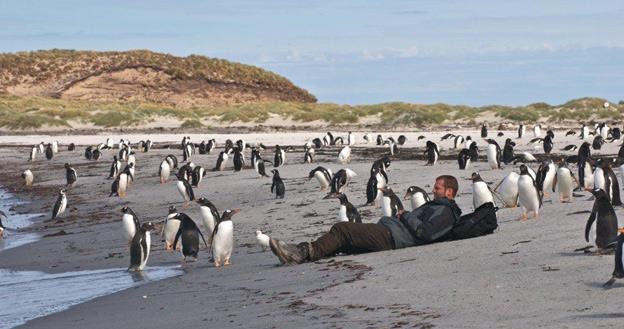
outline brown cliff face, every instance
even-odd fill
[[[0,92],[18,96],[37,96],[71,100],[82,100],[102,102],[117,101],[129,101],[159,103],[182,107],[241,104],[254,102],[275,101],[316,102],[315,97],[283,77],[257,67],[194,55],[183,58],[147,51],[108,52],[72,51],[68,49],[10,54],[0,54]]]

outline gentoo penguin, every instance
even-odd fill
[[[585,229],[585,240],[590,243],[590,231],[593,231],[595,235],[594,240],[597,248],[602,249],[613,247],[617,240],[618,222],[617,216],[604,190],[600,189],[593,189],[591,192],[595,198],[594,204],[590,216],[587,221]],[[595,227],[592,227],[595,223]]]
[[[166,156],[165,160],[169,163],[170,169],[170,170],[177,169],[178,167],[178,160],[176,156],[171,154],[170,154]]]
[[[583,123],[581,130],[580,139],[585,139],[589,137],[589,128],[584,124]]]
[[[118,159],[116,155],[113,156],[113,161],[111,165],[109,177],[107,178],[112,179],[116,178],[119,173],[121,169],[121,163]]]
[[[460,135],[456,135],[454,139],[454,148],[457,149],[462,148],[463,146],[464,141],[464,137]]]
[[[202,141],[199,145],[199,154],[203,154],[202,155],[207,153],[206,149],[206,145],[207,146],[205,141]]]
[[[422,135],[420,135],[417,137],[417,141],[419,141],[423,139],[426,139],[426,136]]]
[[[59,144],[56,140],[52,142],[52,150],[54,154],[55,152],[55,154],[59,152],[59,147],[58,149]]]
[[[572,144],[566,146],[561,150],[568,151],[573,151],[577,150],[578,147],[576,145]]]
[[[599,135],[596,135],[592,143],[592,148],[595,150],[600,150],[602,146],[605,142],[603,137]]]
[[[557,169],[555,165],[552,160],[548,160],[541,163],[536,174],[535,180],[539,191],[541,191],[543,195],[548,195],[547,191],[554,190],[553,182],[556,175]]]
[[[546,154],[550,154],[550,153],[552,150],[554,145],[551,135],[549,135],[547,134],[544,139],[543,142],[543,149],[545,153]]]
[[[396,217],[398,212],[404,210],[404,208],[400,199],[393,191],[390,187],[385,187],[380,189],[382,192],[382,203],[381,201],[383,216],[392,217]]]
[[[285,151],[278,145],[276,145],[275,150],[274,162],[273,164],[275,168],[279,167],[283,165],[285,161]]]
[[[182,197],[183,197],[184,201],[184,207],[188,206],[189,201],[194,201],[195,198],[192,186],[191,185],[185,178],[178,174],[176,174],[177,179],[178,177],[177,185],[176,185],[179,192]]]
[[[114,179],[112,184],[111,185],[111,192],[109,195],[109,197],[115,196],[119,196],[119,181],[120,183],[119,175],[118,177]]]
[[[334,137],[332,133],[331,132],[327,132],[326,136],[329,142],[328,145],[334,145],[335,143]]]
[[[459,152],[457,160],[458,160],[459,169],[464,171],[469,164],[471,158],[469,149],[464,148]]]
[[[401,146],[402,146],[406,143],[407,139],[405,135],[400,135],[397,140],[398,144]]]
[[[343,145],[344,143],[343,138],[341,137],[336,137],[334,141],[334,145]]]
[[[426,146],[426,151],[424,152],[427,156],[427,161],[426,165],[431,166],[435,165],[439,157],[439,150],[437,144],[431,141],[427,141]]]
[[[87,160],[92,160],[93,158],[93,148],[92,146],[88,146],[85,150],[85,151],[84,155]]]
[[[323,147],[324,146],[323,141],[319,138],[314,138],[312,141],[312,142],[317,149],[319,149]]]
[[[604,139],[606,140],[608,138],[609,132],[609,128],[606,123],[603,123],[601,128],[600,129],[600,136]]]
[[[417,186],[410,186],[407,190],[404,196],[404,200],[410,200],[411,206],[413,211],[418,208],[424,204],[430,201],[429,196],[426,191],[421,188]]]
[[[264,162],[266,161],[261,158],[261,157],[258,151],[253,149],[252,154],[252,162],[257,173],[260,177],[270,177],[266,172]]]
[[[129,156],[128,154],[127,164],[133,164],[136,168],[136,158],[135,154],[137,154],[133,151],[130,151]]]
[[[29,156],[29,161],[31,161],[31,162],[35,160],[37,152],[38,152],[38,150],[37,146],[33,146],[31,150],[30,157]]]
[[[191,178],[191,182],[192,186],[197,187],[198,187],[202,180],[205,174],[205,170],[203,167],[199,166],[195,166],[192,171]]]
[[[187,142],[183,147],[183,161],[187,161],[191,156],[193,151],[193,147],[191,143]]]
[[[66,194],[64,189],[61,189],[60,191],[52,212],[52,219],[54,219],[61,215],[65,210],[67,205],[67,199]]]
[[[608,288],[612,286],[615,282],[617,278],[618,279],[624,278],[624,259],[623,255],[624,255],[623,251],[624,241],[624,228],[618,229],[619,234],[617,238],[616,243],[615,262],[615,266],[614,270],[612,274],[612,278],[603,285],[603,287]]]
[[[574,181],[579,184],[571,170],[566,165],[565,161],[560,161],[558,169],[557,167],[556,175],[553,180],[552,187],[552,191],[559,193],[559,201],[563,203],[566,202],[571,202],[572,200],[574,185]]]
[[[520,139],[522,138],[525,132],[525,128],[524,124],[520,124],[518,128],[518,137],[516,138]]]
[[[130,242],[130,256],[131,254],[130,265],[128,271],[132,272],[137,271],[143,271],[147,262],[150,253],[151,235],[150,230],[154,230],[154,225],[150,222],[148,222],[143,224],[140,228],[138,228],[136,233]]]
[[[167,160],[163,160],[160,165],[159,170],[160,183],[163,184],[167,182],[169,178],[171,168],[169,163]]]
[[[621,138],[622,134],[621,128],[615,127],[611,129],[610,133],[613,140],[619,140]]]
[[[576,132],[572,130],[568,130],[570,131],[567,131],[565,135],[566,137],[568,136],[572,136],[576,135]]]
[[[581,146],[579,147],[578,152],[578,161],[579,181],[582,186],[583,187],[579,186],[579,189],[586,188],[591,188],[591,184],[593,183],[593,177],[592,170],[591,166],[589,162],[591,158],[591,152],[589,143],[583,142]],[[585,175],[590,174],[592,175]]]
[[[188,257],[192,257],[195,262],[199,251],[199,237],[201,237],[206,247],[208,247],[203,235],[193,220],[189,216],[184,213],[178,213],[171,219],[176,219],[180,220],[180,225],[175,237],[172,248],[175,250],[179,239],[181,239],[183,259],[185,263]]]
[[[441,137],[441,141],[444,141],[450,138],[455,138],[453,137],[457,136],[451,133],[448,133],[446,134]]]
[[[212,233],[220,217],[218,210],[214,204],[210,201],[203,197],[199,198],[194,201],[199,204],[200,208],[200,213],[202,218],[202,222],[205,229],[209,238],[208,243],[212,244]]]
[[[233,164],[234,162],[234,170],[236,171],[240,171],[244,168],[245,162],[244,156],[240,148],[236,147],[234,151]]]
[[[206,153],[209,154],[213,151],[212,150],[216,147],[216,141],[213,137],[213,139],[208,140],[206,147]]]
[[[212,170],[215,171],[222,171],[224,170],[228,159],[228,155],[226,151],[221,151],[219,155],[214,169]]]
[[[504,177],[501,181],[494,189],[497,194],[502,202],[503,202],[505,207],[516,207],[518,202],[518,184],[519,176],[516,172],[512,171],[508,175]]]
[[[502,154],[501,149],[497,142],[495,140],[491,139],[487,139],[488,144],[487,155],[488,163],[491,169],[500,169],[501,167],[501,160]]]
[[[502,160],[504,164],[508,164],[513,161],[514,157],[514,147],[516,144],[509,138],[507,138],[504,145],[503,150],[502,156]]]
[[[310,181],[314,176],[316,178],[320,186],[321,191],[322,191],[326,190],[329,186],[332,180],[333,176],[331,171],[321,166],[319,166],[314,169],[310,171],[308,177]]]
[[[166,246],[166,251],[172,251],[172,248],[175,237],[179,229],[180,224],[180,220],[176,217],[178,213],[176,208],[173,206],[169,207],[167,218],[166,216],[162,229],[161,235],[164,239]]]
[[[244,151],[246,147],[246,143],[241,139],[240,139],[236,141],[236,147],[240,152],[244,152]]]
[[[375,168],[379,169],[378,173],[379,173],[378,179],[382,184],[382,185],[378,187],[384,186],[389,182],[387,173],[386,172],[386,168],[390,167],[391,163],[391,159],[387,156],[386,156],[374,161],[372,166],[371,169],[371,175],[372,173],[372,169]]]
[[[380,173],[380,168],[374,167],[371,170],[369,179],[367,183],[367,204],[371,204],[377,200],[380,194],[378,193],[379,189],[385,186],[385,181],[383,177]]]
[[[315,150],[313,147],[308,147],[310,148],[306,148],[304,156],[304,163],[310,163],[314,162],[314,158]]]
[[[484,123],[481,127],[481,136],[482,138],[486,138],[488,134],[487,126]]]
[[[93,151],[91,160],[97,161],[101,157],[101,153],[100,150],[96,149],[94,150]]]
[[[123,161],[127,161],[128,159],[129,152],[128,147],[124,146],[126,145],[121,145],[121,149],[119,151],[118,155],[120,160]]]
[[[474,162],[478,161],[479,150],[476,142],[474,141],[472,142],[471,142],[468,148],[469,149],[470,159],[473,163]]]
[[[256,243],[258,247],[262,249],[263,252],[268,250],[270,247],[269,243],[270,241],[270,237],[259,230],[255,231],[256,237]]]
[[[533,127],[533,131],[534,137],[540,137],[541,133],[541,125],[538,124]]]
[[[361,217],[358,211],[348,200],[347,196],[343,193],[339,193],[336,197],[339,199],[340,203],[339,218],[338,218],[340,222],[362,223]]]
[[[276,194],[276,199],[278,198],[283,199],[285,194],[285,186],[281,178],[277,169],[274,169],[271,171],[273,174],[271,189],[271,193],[275,192]]]
[[[348,145],[343,147],[338,156],[338,160],[342,165],[347,164],[351,162],[351,149]]]
[[[373,139],[371,134],[370,133],[366,133],[363,137],[363,138],[366,142],[368,144],[372,143],[372,139]]]
[[[45,153],[45,143],[42,141],[38,146],[38,152],[42,154]]]
[[[609,164],[601,159],[597,161],[595,172],[594,170],[594,188],[602,188],[606,192],[607,196],[614,206],[618,206],[622,205],[620,194],[619,183],[615,174]]]
[[[129,183],[130,179],[128,174],[123,172],[118,176],[117,180],[117,188],[118,186],[117,195],[120,197],[125,197],[126,193]],[[112,184],[115,185],[115,183]]]
[[[378,145],[379,146],[383,144],[383,138],[381,134],[378,134],[376,140],[376,145]]]
[[[329,194],[324,198],[329,198],[333,196],[337,193],[344,193],[346,188],[350,182],[352,178],[356,176],[356,173],[350,169],[346,168],[338,171],[333,177],[331,183],[331,190]]]
[[[66,172],[66,180],[67,184],[65,184],[69,187],[73,186],[77,179],[77,174],[75,169],[71,167],[69,163],[65,163],[64,168],[65,166]]]
[[[152,144],[153,144],[151,140],[149,139],[148,138],[143,146],[143,152],[148,152],[152,148]]]
[[[49,142],[48,144],[45,151],[46,158],[47,160],[51,160],[52,159],[54,154],[52,148],[51,144]]]
[[[472,174],[472,178],[473,184],[472,183],[473,205],[474,209],[478,208],[482,205],[489,202],[494,203],[493,197],[489,187],[483,180],[479,174],[475,172]]]
[[[128,163],[124,168],[122,172],[127,174],[128,178],[128,182],[129,184],[134,183],[135,176],[135,172],[134,163]]]
[[[528,213],[533,212],[537,220],[539,209],[542,205],[542,196],[537,187],[535,180],[529,173],[526,165],[520,165],[520,176],[518,180],[518,201],[523,210],[523,214],[521,219],[528,219]]]
[[[355,138],[354,134],[350,131],[349,130],[347,137],[347,145],[351,146],[355,144]]]
[[[25,185],[28,187],[32,186],[33,180],[34,180],[34,176],[31,170],[27,169],[21,175],[25,182]]]
[[[212,235],[213,236],[212,240],[213,242],[211,246],[213,259],[216,267],[220,267],[222,265],[226,266],[231,264],[230,259],[232,252],[234,243],[233,242],[233,229],[232,216],[240,211],[240,209],[226,209],[223,213],[219,220]]]
[[[124,207],[121,209],[122,217],[122,225],[124,236],[129,244],[135,236],[136,232],[140,229],[140,222],[137,215],[133,211],[130,207]]]

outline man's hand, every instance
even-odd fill
[[[402,214],[406,212],[406,210],[405,209],[401,209],[397,211],[396,216],[397,219],[401,217]]]

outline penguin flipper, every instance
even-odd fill
[[[208,247],[208,246],[202,232],[201,233],[201,229],[200,231],[198,227],[197,230],[203,241],[207,249]],[[215,230],[216,232],[216,227]]]
[[[173,243],[172,250],[176,250],[177,243],[180,236],[181,236],[182,230],[180,229],[178,229],[178,232],[177,232]]]
[[[141,245],[143,253],[141,260],[142,263],[142,260],[147,259],[148,255],[148,248],[146,239],[143,236],[141,239]]]
[[[589,242],[589,232],[590,234],[591,227],[596,218],[596,212],[594,208],[586,224],[585,233],[585,238],[586,242]]]

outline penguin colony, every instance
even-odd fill
[[[295,149],[277,144],[270,150],[261,143],[253,144],[240,140],[227,140],[220,146],[214,138],[195,143],[186,135],[180,144],[181,154],[168,154],[156,169],[160,184],[168,184],[172,175],[177,179],[175,184],[183,202],[181,208],[188,208],[192,202],[199,206],[203,230],[187,213],[181,212],[174,206],[170,206],[161,223],[141,222],[130,206],[122,207],[121,229],[125,240],[130,249],[130,271],[140,271],[145,268],[150,254],[151,233],[160,224],[160,235],[168,252],[180,251],[184,261],[198,261],[201,246],[208,248],[210,257],[216,267],[230,264],[234,245],[235,216],[241,209],[226,209],[221,213],[212,201],[195,195],[194,188],[198,188],[208,173],[206,167],[218,172],[232,167],[235,172],[253,169],[258,179],[270,177],[267,166],[271,166],[272,182],[269,190],[279,199],[285,198],[293,178],[281,177],[278,169],[291,161],[314,164],[320,149],[336,151],[336,163],[342,166],[348,165],[357,153],[356,143],[383,148],[382,156],[372,164],[366,189],[366,203],[362,206],[354,206],[347,195],[359,192],[349,190],[349,183],[357,174],[346,166],[334,172],[327,166],[317,166],[308,173],[308,180],[315,179],[327,199],[338,199],[336,221],[363,222],[358,207],[372,206],[381,208],[380,213],[386,216],[394,216],[405,207],[391,187],[387,171],[393,157],[399,155],[407,140],[403,134],[397,137],[366,133],[358,140],[353,131],[339,137],[330,132],[303,144],[303,158],[286,156]],[[615,269],[611,280],[604,285],[609,286],[624,276],[622,253],[624,230],[619,228],[614,208],[622,205],[617,172],[624,178],[624,145],[615,160],[592,156],[592,152],[599,151],[604,144],[621,140],[621,129],[603,124],[595,125],[593,131],[584,125],[578,130],[580,145],[572,144],[557,148],[555,132],[540,125],[533,126],[533,137],[529,143],[540,156],[536,157],[528,151],[515,153],[516,142],[511,138],[505,138],[503,146],[488,131],[487,124],[481,127],[481,143],[469,136],[448,133],[437,142],[422,135],[416,141],[423,150],[424,165],[435,166],[440,159],[440,151],[445,147],[456,152],[459,170],[469,170],[471,163],[482,160],[478,143],[486,148],[485,158],[491,171],[513,168],[494,188],[482,178],[488,174],[475,172],[471,174],[473,203],[475,209],[490,201],[501,207],[518,207],[522,208],[521,219],[538,218],[545,197],[551,194],[560,202],[573,202],[575,191],[590,191],[596,201],[585,226],[585,240],[595,245],[598,250],[616,249]],[[84,157],[90,161],[98,161],[103,157],[113,157],[107,177],[111,182],[110,197],[124,198],[134,184],[142,153],[150,152],[154,144],[149,140],[134,144],[122,138],[117,144],[110,138],[98,145],[90,145],[85,148]],[[71,204],[71,188],[80,183],[78,169],[70,163],[64,163],[66,185],[59,189],[56,201],[52,207],[51,219],[67,216],[66,211]],[[42,142],[29,148],[27,162],[52,160],[60,150],[58,140],[48,143]],[[403,197],[411,209],[417,208],[430,200],[428,193],[418,186],[410,186]],[[198,155],[211,154],[221,147],[215,165],[200,166],[192,162]],[[32,188],[36,177],[30,168],[20,173],[26,187]],[[258,229],[256,236],[258,248],[267,251],[269,236]],[[566,157],[550,156],[554,149],[577,153]],[[517,131],[517,139],[526,135],[527,126],[520,124]],[[67,146],[68,152],[73,152],[77,146],[73,143]],[[577,131],[571,130],[564,135],[576,137]],[[263,159],[262,153],[268,153],[272,161]],[[0,235],[5,229],[0,220]],[[530,165],[537,162],[537,172]],[[246,154],[250,154],[250,161],[246,162]],[[504,137],[504,133],[497,133],[497,137]],[[3,213],[1,219],[8,222]],[[227,164],[231,157],[233,165]],[[577,170],[570,169],[573,164]]]

